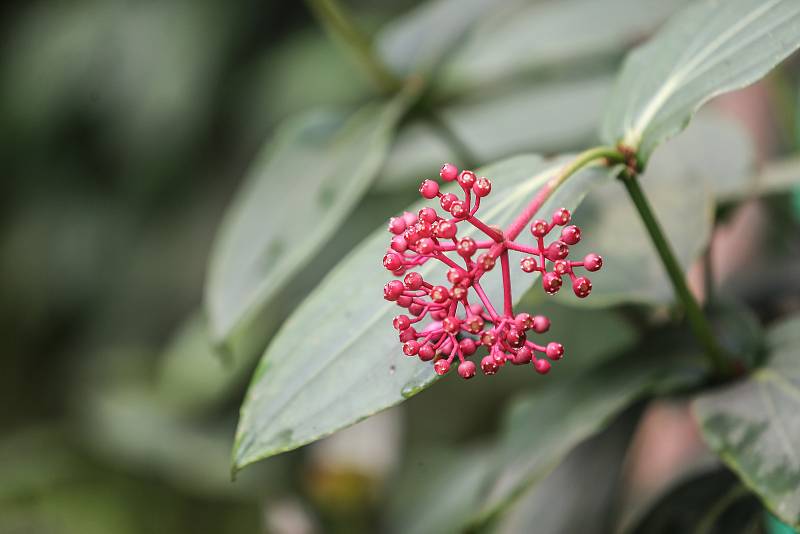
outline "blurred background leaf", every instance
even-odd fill
[[[419,72],[428,84],[421,101],[404,116],[371,181],[346,208],[325,247],[308,254],[250,324],[232,360],[218,357],[203,307],[203,286],[215,233],[263,150],[285,125],[321,113],[337,124],[375,100],[375,91],[359,67],[330,40],[302,3],[165,0],[147,3],[37,0],[4,2],[0,12],[0,214],[0,532],[51,533],[286,533],[408,531],[414,521],[442,520],[458,495],[418,502],[409,513],[404,495],[436,494],[438,467],[461,469],[466,494],[471,481],[491,481],[479,459],[501,441],[499,415],[520,399],[548,395],[549,386],[524,367],[465,385],[452,375],[400,406],[314,444],[251,467],[230,483],[230,449],[239,408],[257,358],[285,320],[340,260],[387,217],[415,200],[418,180],[435,174],[442,161],[486,163],[520,153],[564,154],[597,142],[598,124],[622,57],[686,2],[644,0],[342,1],[398,73]],[[790,61],[760,86],[762,107],[743,97],[715,108],[744,119],[747,135],[730,119],[697,120],[687,133],[684,148],[717,204],[717,219],[753,229],[735,243],[751,262],[732,267],[723,289],[750,306],[757,320],[766,323],[797,309],[797,220],[789,192],[796,183],[797,64]],[[657,346],[689,345],[682,329],[669,325],[660,309],[630,306],[596,309],[566,307],[532,287],[517,305],[553,317],[552,337],[564,341],[569,357],[547,379],[572,384],[631,350],[644,362],[665,357]],[[556,450],[566,461],[509,509],[509,519],[490,525],[506,532],[523,530],[551,495],[546,486],[565,480],[577,469],[592,469],[606,456],[586,457],[581,453],[608,438],[617,423],[572,453]],[[277,183],[300,193],[293,207],[270,195],[252,201],[258,221],[275,205],[306,213],[301,186],[316,177],[288,172]],[[562,500],[564,513],[548,516],[554,526],[571,524],[570,501]],[[588,224],[606,219],[585,203],[576,215]],[[757,159],[764,198],[746,168]],[[601,517],[599,498],[583,518]],[[684,169],[666,168],[663,176],[680,178]],[[593,250],[603,236],[583,238]],[[462,137],[462,151],[452,146],[453,134]],[[256,224],[259,238],[274,229]],[[613,483],[611,469],[603,477],[604,488]],[[681,213],[673,203],[664,213]],[[635,461],[626,448],[626,465]]]
[[[387,103],[370,104],[345,122],[335,114],[313,114],[285,127],[274,144],[265,149],[224,222],[210,263],[207,293],[207,310],[214,341],[232,350],[235,345],[245,345],[244,353],[263,345],[264,340],[253,333],[253,317],[260,315],[278,289],[322,247],[358,202],[378,172],[388,151],[397,124],[418,93],[420,87],[412,86]]]

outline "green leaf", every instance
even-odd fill
[[[746,134],[732,122],[703,112],[687,131],[668,142],[654,156],[641,178],[641,183],[681,265],[687,270],[702,252],[711,236],[716,194],[729,196],[734,192],[751,190],[755,154],[752,144]],[[576,214],[576,222],[582,229],[582,240],[576,251],[596,252],[604,257],[604,268],[591,275],[594,290],[589,298],[578,301],[561,297],[566,304],[585,306],[606,306],[623,302],[637,302],[653,304],[671,303],[674,298],[672,287],[648,235],[635,209],[627,199],[622,184],[610,183],[596,190]]]
[[[432,0],[425,3],[389,24],[378,33],[375,40],[376,47],[385,62],[397,73],[404,76],[414,72],[427,72],[434,68],[458,42],[466,31],[482,16],[496,7],[496,0]]]
[[[461,532],[467,527],[484,526],[499,517],[530,489],[545,479],[577,445],[607,426],[614,417],[636,400],[653,391],[696,383],[702,372],[700,367],[686,366],[673,357],[643,359],[638,354],[612,360],[587,370],[583,373],[543,384],[538,390],[514,400],[508,410],[499,440],[450,467],[430,473],[432,488],[460,488],[458,499],[440,503],[422,489],[405,502],[405,509],[420,510],[412,517],[407,517],[399,530],[408,533],[438,533]],[[464,472],[474,468],[475,478],[463,485]]]
[[[637,151],[641,161],[645,162],[657,145],[683,129],[700,106],[714,96],[749,85],[762,77],[800,46],[800,4],[795,0],[703,0],[692,5],[673,18],[653,39],[630,54],[624,65],[602,126],[602,138],[609,143],[620,142]]]
[[[165,411],[159,401],[142,382],[125,384],[113,381],[103,384],[93,384],[81,397],[77,405],[82,439],[93,454],[115,465],[120,465],[137,472],[143,470],[157,473],[170,484],[196,495],[207,496],[251,496],[275,488],[269,480],[282,478],[284,466],[278,463],[262,466],[246,473],[235,485],[230,483],[228,464],[228,449],[231,429],[228,424],[211,424],[188,421]]]
[[[769,332],[767,345],[772,358],[766,366],[754,372],[748,379],[700,396],[693,405],[695,415],[700,424],[704,439],[729,467],[735,471],[746,485],[758,495],[769,509],[783,520],[796,527],[800,526],[800,422],[797,416],[800,405],[800,367],[797,362],[800,351],[800,316],[795,316],[783,321]]]
[[[331,45],[331,38],[318,26],[311,26],[281,38],[280,45],[268,47],[264,54],[256,58],[244,73],[240,82],[234,85],[233,112],[240,128],[244,131],[244,146],[256,146],[279,121],[308,109],[352,106],[364,101],[373,91],[370,81],[352,60],[337,47]]]
[[[446,104],[437,109],[441,119],[471,151],[479,161],[491,161],[532,150],[543,153],[558,153],[572,149],[579,149],[596,140],[596,128],[603,104],[608,97],[613,81],[607,75],[578,81],[531,84],[487,95],[483,94]],[[397,189],[419,181],[419,177],[445,161],[458,162],[458,158],[429,123],[417,120],[400,130],[385,169],[375,186],[385,190]]]
[[[258,158],[225,217],[213,250],[206,290],[206,305],[213,339],[218,343],[233,344],[233,338],[258,334],[249,330],[257,316],[266,308],[274,295],[335,231],[375,178],[388,152],[397,124],[415,97],[419,88],[415,87],[384,103],[367,105],[346,122],[338,113],[308,113],[282,127],[275,138]]]
[[[161,356],[160,363],[156,378],[156,393],[163,406],[174,409],[179,413],[187,415],[202,415],[222,403],[236,391],[236,387],[242,383],[253,362],[244,358],[222,359],[215,353],[209,335],[205,319],[200,312],[196,312],[190,316],[176,332]]]
[[[398,309],[382,299],[381,288],[390,277],[380,261],[387,248],[390,236],[382,226],[345,258],[290,317],[269,346],[254,376],[242,408],[234,451],[234,467],[239,468],[263,458],[309,443],[401,401],[430,385],[436,379],[431,367],[403,355],[390,321]],[[487,224],[505,227],[548,179],[564,165],[565,160],[547,161],[538,156],[528,155],[509,159],[480,170],[494,181],[494,192],[482,206],[482,218]],[[575,207],[590,185],[608,176],[604,171],[591,167],[574,176],[552,196],[542,209],[543,214],[551,212],[558,206]],[[519,299],[536,278],[512,268],[512,284]],[[487,276],[483,284],[488,295],[495,300],[502,296],[500,276]],[[428,278],[445,280],[445,266],[430,262],[419,270]],[[431,203],[425,200],[409,208],[414,211]],[[464,227],[464,235],[475,233]]]
[[[654,30],[673,12],[687,4],[687,0],[561,0],[557,2],[510,2],[483,19],[467,36],[465,42],[442,68],[441,81],[437,86],[438,90],[461,93],[478,85],[493,85],[505,79],[516,77],[547,68],[559,68],[568,62],[616,53],[624,50]]]

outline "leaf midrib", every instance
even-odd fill
[[[625,136],[626,144],[638,146],[645,129],[668,99],[673,95],[683,82],[685,77],[703,61],[717,50],[744,28],[764,13],[784,0],[771,0],[752,11],[729,29],[724,32],[698,52],[694,57],[681,67],[675,66],[668,76],[668,80],[650,100],[643,110],[639,118],[628,131]]]

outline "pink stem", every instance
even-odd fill
[[[488,236],[494,240],[494,241],[499,243],[503,241],[503,237],[501,233],[496,230],[491,228],[481,221],[475,217],[471,216],[466,220],[482,231]]]
[[[480,206],[481,197],[476,197],[476,198],[474,206],[470,212],[470,216],[473,216],[478,210]]]
[[[463,268],[457,264],[452,260],[445,255],[440,253],[433,256],[449,266],[459,270],[460,271],[464,271],[464,268]]]
[[[505,233],[508,240],[514,240],[521,232],[528,223],[536,214],[552,193],[558,181],[550,180],[541,188],[530,202],[515,220],[510,224]]]
[[[508,241],[506,244],[507,248],[516,251],[529,254],[536,255],[540,254],[540,250],[538,248],[525,246],[514,242]]]
[[[457,248],[457,243],[450,244],[449,242],[444,244],[439,244],[438,247],[440,251],[455,251]],[[493,241],[477,241],[475,246],[479,249],[484,249],[489,248],[496,243]]]
[[[476,293],[488,312],[492,320],[495,324],[499,318],[499,316],[486,295],[479,282],[473,282],[473,288],[475,289]]]
[[[504,315],[509,316],[513,316],[513,306],[511,288],[509,257],[507,250],[503,250],[500,256],[502,273],[504,296]]]

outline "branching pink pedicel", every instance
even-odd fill
[[[459,376],[468,379],[476,375],[476,364],[467,359],[484,346],[489,353],[481,359],[481,368],[485,375],[495,374],[507,361],[519,365],[531,363],[538,373],[545,374],[550,370],[550,361],[560,360],[564,354],[563,346],[555,341],[540,345],[528,339],[528,332],[542,334],[548,331],[551,323],[546,316],[524,313],[514,314],[511,288],[509,250],[521,253],[520,267],[525,273],[541,272],[544,292],[552,295],[559,291],[566,276],[571,281],[574,293],[581,298],[587,297],[593,288],[589,279],[575,274],[574,269],[580,267],[592,272],[601,269],[602,259],[598,254],[589,254],[581,261],[568,261],[569,247],[580,242],[580,228],[570,224],[571,213],[563,208],[556,210],[550,221],[538,219],[531,223],[530,230],[537,243],[533,248],[514,241],[549,196],[551,188],[548,184],[505,231],[487,225],[476,216],[483,198],[490,194],[492,186],[490,181],[467,170],[460,172],[453,164],[444,164],[439,173],[444,182],[457,181],[464,193],[463,199],[452,193],[441,194],[437,181],[424,180],[419,193],[426,199],[437,199],[448,217],[441,217],[434,208],[427,207],[414,214],[408,212],[389,220],[389,230],[393,235],[389,249],[383,259],[384,266],[399,278],[384,285],[384,298],[408,310],[408,314],[397,315],[392,321],[407,356],[417,356],[423,361],[435,360],[434,369],[440,375],[446,374],[457,357]],[[483,276],[496,267],[499,260],[505,300],[500,312],[489,300],[480,283]],[[432,259],[449,266],[446,284],[434,285],[413,269]],[[474,226],[486,237],[483,241],[469,237],[458,238],[458,225],[464,223]],[[563,227],[559,238],[545,245],[545,239],[556,226]]]

